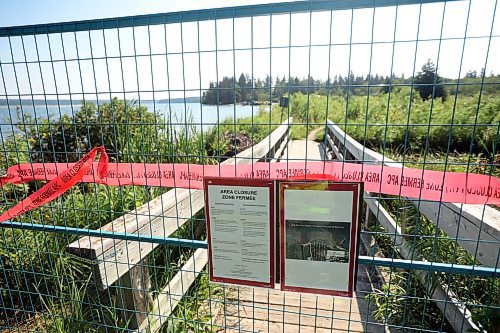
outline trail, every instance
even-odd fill
[[[309,132],[307,137],[307,141],[314,141],[317,133],[320,131],[324,131],[324,127],[321,127],[317,128]]]

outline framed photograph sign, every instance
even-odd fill
[[[275,213],[274,209],[275,193],[274,181],[258,179],[226,178],[206,178],[204,183],[209,261],[209,279],[213,282],[253,286],[257,287],[274,288],[275,260]]]
[[[280,224],[280,281],[282,290],[352,297],[356,281],[359,232],[359,224],[361,196],[363,192],[362,183],[344,183],[324,181],[312,182],[290,182],[284,181],[279,184]]]

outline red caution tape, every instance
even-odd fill
[[[20,164],[10,167],[6,176],[0,179],[0,185],[7,183],[19,184],[35,180],[50,181],[48,184],[0,217],[0,221],[18,215],[52,200],[63,193],[78,181],[116,186],[136,185],[202,189],[204,176],[211,176],[277,179],[329,179],[343,181],[364,181],[364,190],[370,192],[397,195],[424,200],[472,204],[487,204],[500,205],[500,179],[493,176],[467,173],[434,171],[376,165],[341,162],[314,162],[310,161],[269,163],[261,162],[250,164],[226,165],[166,164],[116,163],[107,164],[107,158],[102,147],[93,150],[77,164],[53,163]],[[102,151],[99,164],[92,163],[98,151]],[[59,170],[66,170],[63,173],[59,175]]]
[[[81,180],[84,176],[92,167],[97,153],[101,153],[100,159],[97,168],[97,174],[100,179],[104,179],[106,177],[108,165],[108,157],[103,146],[93,149],[79,161],[68,168],[60,174],[56,176],[40,189],[29,196],[0,216],[0,222],[10,219],[47,203],[55,199],[70,189],[74,185]],[[0,186],[7,182],[11,182],[12,174],[8,172],[8,175],[0,179]],[[20,184],[20,181],[15,182]]]

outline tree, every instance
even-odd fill
[[[23,130],[30,139],[31,162],[75,162],[94,147],[104,146],[111,160],[119,162],[145,162],[147,158],[152,157],[159,149],[161,140],[156,140],[158,133],[166,133],[167,129],[155,113],[150,111],[143,105],[134,104],[129,101],[120,100],[115,97],[111,101],[98,105],[88,101],[84,103],[80,110],[74,112],[72,116],[64,115],[50,123],[46,120],[40,123],[33,117],[28,114],[23,116]],[[131,153],[141,148],[146,155]]]
[[[249,101],[249,93],[252,92],[248,89],[247,88],[247,79],[243,73],[242,72],[238,80],[238,84],[239,90],[237,90],[237,94],[239,92],[240,99],[237,98],[237,102],[241,102],[241,101],[245,102]]]
[[[447,93],[441,82],[441,77],[437,73],[434,63],[429,59],[422,67],[422,71],[418,73],[415,79],[415,84],[418,84],[415,88],[419,93],[420,97],[424,100],[431,98],[437,98],[441,97],[444,101],[447,95]]]
[[[219,103],[222,104],[231,104],[235,102],[234,87],[233,82],[234,84],[234,79],[235,78],[231,77],[224,76],[222,81],[220,82],[219,97]]]
[[[387,94],[393,90],[391,79],[388,77],[386,77],[383,82],[383,84],[380,90],[382,93]]]
[[[473,79],[477,78],[477,72],[475,70],[471,70],[466,73],[466,78],[475,78]]]

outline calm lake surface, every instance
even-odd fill
[[[195,126],[199,130],[205,131],[219,122],[228,119],[248,117],[259,112],[259,106],[244,105],[225,105],[221,106],[211,105],[204,105],[200,103],[160,103],[147,102],[140,104],[147,107],[151,111],[155,110],[156,113],[167,120],[171,120],[175,127],[179,128],[183,128],[182,124],[186,124],[186,119]],[[71,106],[71,105],[41,105],[23,104],[22,109],[23,113],[35,116],[39,119],[50,119],[55,121],[62,115],[72,115],[81,108],[80,104]],[[0,105],[0,140],[9,136],[14,132],[20,132],[15,124],[19,122],[16,109],[17,105],[11,105],[10,109],[4,105]],[[168,111],[170,107],[171,115]]]

